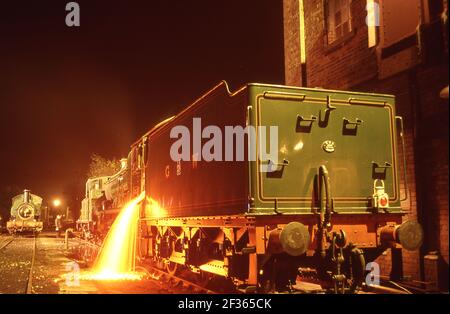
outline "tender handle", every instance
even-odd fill
[[[384,162],[384,166],[382,163],[377,163],[379,162],[372,161],[372,163],[375,169],[376,168],[382,168],[386,169],[387,168],[391,168],[392,166],[392,164],[388,162]]]
[[[306,118],[300,115],[297,115],[297,123],[300,124],[302,122],[308,122],[312,124],[313,122],[317,121],[318,118],[312,114],[310,118]]]
[[[267,163],[270,167],[270,165],[273,165],[277,167],[282,167],[287,166],[289,165],[289,161],[287,159],[283,159],[283,162],[281,163],[275,163],[269,159],[268,161],[267,159]]]
[[[354,125],[356,128],[359,124],[360,126],[363,122],[364,121],[358,118],[355,119],[355,121],[350,121],[349,119],[345,118],[343,118],[344,123],[344,127],[346,127],[348,125]]]

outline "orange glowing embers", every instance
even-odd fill
[[[140,280],[142,275],[134,271],[135,261],[135,249],[139,215],[139,208],[138,204],[144,199],[146,193],[142,192],[139,196],[128,203],[121,211],[115,220],[108,233],[103,244],[91,273],[81,276],[85,279],[100,280]]]

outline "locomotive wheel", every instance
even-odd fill
[[[169,274],[173,276],[174,275],[177,273],[178,268],[178,264],[173,262],[170,262],[166,264],[166,270]]]

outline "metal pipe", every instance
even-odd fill
[[[332,207],[331,200],[330,187],[329,174],[327,169],[325,165],[321,165],[319,168],[318,180],[319,188],[320,215],[319,232],[319,249],[321,257],[325,258],[326,254],[325,249],[326,249],[327,235],[327,229],[330,225],[331,207]],[[324,197],[324,188],[325,190],[325,208],[323,203]]]
[[[403,118],[400,116],[395,116],[395,119],[399,121],[400,123],[400,130],[399,135],[400,135],[402,151],[403,159],[403,170],[404,182],[405,196],[399,201],[404,201],[408,200],[409,194],[409,190],[407,172],[406,150],[405,146],[404,131],[404,127]],[[412,209],[410,208],[410,213]]]
[[[68,228],[67,230],[66,228],[65,235],[65,247],[67,251],[69,248],[69,241],[68,243],[69,236],[68,238],[69,232],[72,233],[73,233],[73,229],[72,228]]]
[[[367,287],[375,292],[377,292],[387,294],[410,294],[405,291],[397,289],[387,287],[378,285],[367,285]]]
[[[320,203],[321,223],[326,225],[330,223],[330,219],[332,206],[331,198],[330,183],[329,174],[327,169],[325,165],[321,165],[319,168],[319,195]],[[325,209],[323,203],[323,191],[322,186],[325,190]]]

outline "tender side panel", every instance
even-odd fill
[[[218,127],[221,131],[222,137],[219,141],[222,151],[222,160],[225,155],[225,126],[238,126],[245,127],[246,118],[247,98],[244,90],[232,96],[229,95],[224,85],[219,85],[180,114],[173,120],[150,136],[148,149],[150,158],[147,165],[146,172],[147,183],[146,190],[149,200],[149,211],[146,216],[194,216],[244,213],[248,208],[247,169],[247,162],[241,161],[204,161],[201,154],[194,152],[193,145],[193,118],[201,118],[201,129],[210,126]],[[189,153],[190,161],[173,161],[170,155],[171,146],[176,142],[178,138],[170,138],[171,128],[183,126],[189,130]],[[210,138],[204,138],[201,142],[203,146]]]
[[[254,112],[254,124],[261,126],[278,126],[278,164],[273,168],[273,172],[259,172],[254,166],[252,182],[256,196],[256,206],[263,210],[272,210],[276,201],[278,209],[308,211],[319,205],[314,202],[318,169],[321,165],[325,165],[329,171],[331,182],[331,189],[335,210],[343,212],[366,212],[371,210],[370,200],[374,192],[374,179],[382,179],[394,210],[398,210],[399,199],[396,171],[397,161],[395,155],[395,113],[393,98],[362,94],[358,95],[326,91],[269,89],[259,86],[252,89]],[[257,165],[266,164],[259,156]],[[269,147],[268,137],[266,137],[266,147]],[[381,185],[382,181],[377,181],[377,185]]]

